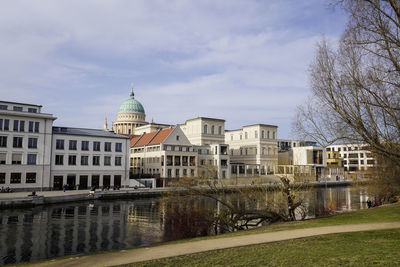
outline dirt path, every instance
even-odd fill
[[[59,267],[66,266],[113,266],[163,258],[183,255],[221,249],[252,245],[286,240],[299,238],[310,237],[320,235],[340,233],[400,228],[400,222],[390,222],[386,223],[353,224],[312,228],[272,232],[214,239],[203,240],[177,244],[170,244],[150,247],[108,252],[101,254],[86,255],[60,259],[51,260],[35,264],[29,266],[55,266]]]

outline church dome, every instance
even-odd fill
[[[144,108],[143,107],[141,103],[134,98],[134,96],[133,87],[132,90],[130,94],[130,98],[124,101],[120,106],[118,114],[119,113],[140,113],[145,114]]]

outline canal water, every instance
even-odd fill
[[[192,214],[194,221],[189,223],[191,230],[171,223],[170,212],[172,204],[165,204],[160,198],[146,198],[148,199],[82,202],[70,203],[24,209],[0,210],[0,265],[47,259],[62,256],[103,251],[124,249],[145,246],[157,243],[184,238],[188,234],[209,234],[211,232],[193,231],[193,226],[201,229],[202,225],[197,223],[196,214]],[[309,200],[307,218],[322,216],[332,213],[362,209],[366,208],[367,193],[363,188],[341,187],[314,189]],[[208,199],[199,199],[197,205],[205,209],[217,209],[216,203]],[[171,216],[177,216],[176,212]]]

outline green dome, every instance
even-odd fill
[[[130,98],[124,101],[120,106],[119,112],[117,113],[140,113],[145,114],[144,108],[143,107],[141,103],[135,99],[134,98],[133,87],[130,96]]]

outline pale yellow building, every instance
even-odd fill
[[[277,133],[278,127],[273,125],[259,124],[249,125],[237,130],[225,131],[225,143],[229,145],[230,151],[230,156],[232,168],[231,173],[232,176],[241,175],[258,175],[273,174],[278,162]]]

